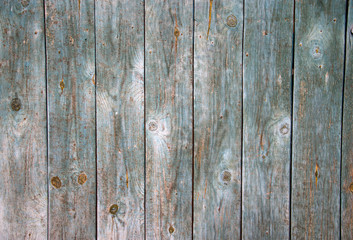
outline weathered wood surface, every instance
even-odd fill
[[[327,0],[319,2],[295,1],[295,27],[294,82],[292,168],[292,195],[291,218],[291,229],[292,239],[339,239],[340,227],[340,166],[342,93],[344,56],[344,41],[346,1],[332,1]]]
[[[192,104],[193,78],[192,74],[193,58],[193,0],[178,0],[164,1],[146,0],[145,5],[145,101],[146,155],[146,235],[147,239],[192,239],[192,152],[193,148],[192,137]]]
[[[243,239],[289,239],[289,217],[290,161],[291,109],[291,77],[292,57],[293,1],[289,0],[284,1],[274,0],[268,1],[256,0],[254,1],[245,1],[244,40],[243,58],[244,63],[243,98],[243,178],[242,221]]]
[[[144,23],[144,5],[142,0],[109,0],[109,1],[96,1],[97,64],[97,129],[98,193],[98,239],[144,239],[144,233]]]
[[[353,92],[352,48],[353,44],[353,1],[335,0],[310,1],[294,0],[180,0],[159,1],[155,0],[0,0],[0,216],[0,239],[302,239],[353,239],[353,149]]]
[[[342,164],[341,168],[342,173],[341,184],[341,236],[343,240],[353,239],[353,147],[353,106],[353,36],[353,1],[349,1],[346,35],[346,45],[345,80],[343,116],[342,155]]]
[[[194,155],[194,229],[193,233],[194,239],[240,239],[241,199],[241,156],[242,92],[242,61],[243,1],[220,1],[199,0],[195,2],[194,65],[194,89],[195,93],[194,112],[194,129],[195,133],[194,142],[195,146]]]
[[[43,8],[42,1],[37,0],[29,1],[23,1],[1,0],[0,5],[0,101],[0,186],[0,239],[46,239],[47,233],[47,191],[46,116],[45,60]]]
[[[54,239],[94,239],[96,235],[96,164],[95,151],[96,147],[95,134],[95,51],[94,28],[94,0],[73,1],[69,0],[45,0],[46,17],[47,74],[48,82],[48,124],[49,179],[50,183],[49,190],[49,238]]]

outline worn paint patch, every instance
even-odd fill
[[[64,79],[62,77],[62,79],[59,85],[61,89],[61,92],[62,94],[65,87]]]
[[[317,188],[317,183],[319,175],[319,168],[318,164],[316,164],[315,171],[315,184]]]
[[[210,0],[209,13],[209,19],[208,26],[207,35],[207,39],[208,41],[210,27],[211,23],[212,15],[212,8],[213,0]]]

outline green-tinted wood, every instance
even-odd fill
[[[341,212],[341,235],[343,240],[353,239],[353,146],[353,96],[353,27],[353,1],[349,1],[347,29],[346,48],[346,65],[345,78],[344,101],[343,127],[342,142],[342,165],[341,194],[342,211]]]
[[[291,108],[291,90],[293,18],[294,0],[273,0],[269,1],[257,0],[245,0],[244,41],[243,57],[244,61],[243,98],[243,165],[242,182],[243,190],[242,209],[243,213],[242,220],[243,239],[289,239],[289,228],[290,150]]]
[[[192,78],[193,50],[192,38],[193,34],[193,0],[174,0],[168,1],[146,0],[145,5],[145,67],[146,127],[146,229],[147,239],[191,239],[192,229],[192,123]]]
[[[194,81],[195,103],[194,108],[195,118],[194,122],[195,130],[194,175],[194,239],[240,239],[241,189],[241,145],[242,99],[242,54],[243,0],[231,1],[222,1],[196,0],[195,5],[195,47],[194,54],[195,68]]]
[[[46,106],[45,75],[45,62],[43,4],[40,0],[25,1],[1,0],[0,5],[0,121],[0,234],[0,239],[46,239],[47,233],[47,181]]]
[[[291,229],[292,239],[339,239],[340,197],[340,166],[342,90],[344,54],[344,36],[346,1],[342,0],[335,1],[326,0],[322,1],[296,1],[295,18],[295,46],[293,125],[292,163],[292,184]]]
[[[95,135],[95,68],[94,19],[94,0],[73,1],[69,0],[46,0],[46,30],[48,89],[49,139],[49,235],[50,239],[94,239],[96,235],[96,186]]]
[[[98,147],[97,151],[98,169],[98,239],[144,239],[144,233],[144,5],[142,0],[109,0],[109,1],[96,1],[97,56],[97,135]]]

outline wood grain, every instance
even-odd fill
[[[189,0],[178,0],[164,1],[146,0],[145,5],[145,77],[146,117],[145,121],[146,134],[146,239],[190,239],[192,234],[192,144],[192,83],[193,45],[192,41],[193,33],[193,2]]]
[[[144,233],[144,5],[142,0],[109,0],[109,1],[96,1],[97,56],[97,135],[98,147],[97,151],[98,167],[98,239],[144,239]],[[113,209],[116,204],[118,209]]]
[[[195,98],[194,111],[195,115],[194,126],[195,135],[194,170],[194,239],[240,239],[241,199],[241,145],[242,103],[242,41],[243,19],[243,1],[220,1],[198,0],[195,3],[195,40],[194,86]]]
[[[353,239],[353,147],[352,149],[353,141],[353,91],[352,93],[353,85],[353,10],[353,1],[348,1],[349,4],[348,9],[348,19],[346,32],[347,36],[346,39],[346,59],[345,80],[343,116],[342,155],[342,163],[341,170],[342,168],[341,189],[341,236],[343,240]]]
[[[47,233],[47,178],[46,109],[44,27],[42,0],[24,1],[1,0],[0,5],[0,45],[0,160],[0,223],[0,239],[46,239]]]
[[[332,1],[326,0],[317,2],[303,1],[296,1],[295,8],[295,51],[294,84],[293,134],[292,157],[292,205],[291,210],[292,224],[291,229],[292,239],[339,239],[340,223],[340,168],[342,89],[343,77],[345,22],[346,1]]]
[[[291,107],[291,85],[293,10],[294,6],[291,0],[280,1],[276,0],[267,1],[256,0],[252,1],[245,1],[244,32],[244,43],[243,56],[244,60],[243,101],[243,178],[242,221],[243,239],[289,239],[289,227],[290,151]]]
[[[46,26],[48,90],[49,132],[49,179],[50,183],[49,194],[49,238],[54,239],[95,239],[96,235],[96,161],[95,156],[96,152],[95,129],[95,54],[94,27],[94,0],[73,1],[69,0],[46,0],[45,4],[46,16]]]

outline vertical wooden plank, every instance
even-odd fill
[[[46,17],[48,84],[49,138],[49,177],[50,181],[49,196],[49,238],[54,239],[94,239],[96,235],[96,172],[95,149],[95,48],[94,33],[94,0],[73,1],[69,0],[46,0]]]
[[[0,5],[0,45],[0,160],[0,233],[1,239],[46,239],[47,233],[47,186],[46,101],[45,61],[43,4],[41,0],[23,1],[1,0]]]
[[[146,143],[146,233],[147,239],[165,239],[169,238],[182,239],[190,239],[192,232],[192,118],[192,84],[193,44],[192,40],[193,34],[193,0],[176,0],[166,1],[146,0],[145,5],[145,79]]]
[[[243,20],[243,0],[225,1],[195,0],[195,58],[194,84],[195,100],[194,109],[195,117],[194,122],[195,142],[194,163],[194,239],[240,239],[241,199],[241,146],[242,104],[242,54]]]
[[[292,239],[339,239],[340,165],[342,92],[344,53],[344,34],[346,5],[344,0],[336,1],[323,0],[325,1],[296,1],[295,14],[295,50],[294,83],[292,172],[292,223],[291,227]]]
[[[144,239],[144,233],[144,4],[142,0],[109,0],[107,1],[96,1],[97,56],[97,136],[98,146],[97,150],[98,168],[98,239]]]
[[[245,0],[244,43],[243,57],[244,61],[243,100],[243,195],[242,203],[243,209],[242,221],[243,239],[289,239],[289,189],[290,181],[289,177],[290,165],[291,99],[292,37],[294,0],[273,0],[269,1],[255,0]]]
[[[353,147],[353,118],[352,120],[353,112],[353,65],[352,67],[353,61],[353,1],[348,1],[349,5],[348,6],[347,28],[346,47],[346,59],[344,99],[344,104],[342,142],[342,164],[341,168],[342,173],[341,184],[341,234],[343,240],[353,239]]]

